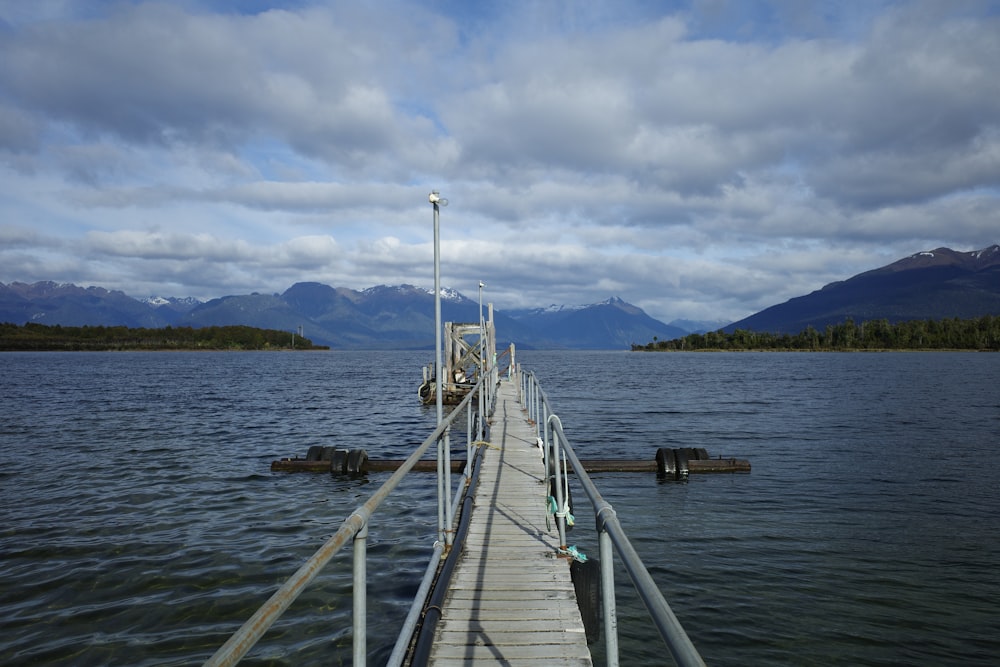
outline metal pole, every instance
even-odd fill
[[[399,667],[404,661],[409,641],[414,632],[422,610],[422,604],[413,604],[407,617],[400,631],[393,651],[386,663],[387,667]],[[414,600],[421,601],[426,600],[437,571],[437,567],[443,552],[444,544],[438,543],[434,545],[431,558]]]
[[[366,599],[366,585],[367,581],[366,570],[366,541],[368,534],[368,526],[367,521],[354,537],[353,544],[354,548],[353,561],[353,664],[357,667],[364,667],[366,663],[366,614],[367,610]]]
[[[435,395],[437,423],[440,427],[443,420],[443,392],[445,384],[443,374],[442,351],[442,332],[440,268],[440,206],[446,206],[448,202],[440,197],[438,191],[432,191],[428,198],[433,207],[434,275],[435,309],[435,345],[436,387]],[[452,542],[450,496],[450,442],[447,429],[438,443],[438,509],[439,539],[450,546]]]
[[[445,524],[446,528],[445,533],[445,543],[450,547],[452,544],[454,535],[453,528],[453,520],[454,512],[452,506],[451,465],[451,458],[450,429],[450,425],[444,432],[443,446],[444,462],[443,466],[444,476],[444,492]]]
[[[603,516],[599,516],[599,548],[601,572],[603,613],[606,653],[606,660],[608,667],[618,667],[619,663],[618,632],[616,609],[616,595],[614,585],[613,549],[611,539],[604,527]]]
[[[566,515],[565,500],[561,478],[561,466],[560,455],[561,451],[558,434],[552,428],[552,451],[551,460],[553,465],[552,469],[555,486],[555,498],[557,507],[555,515],[561,549],[565,550],[567,546],[566,531]],[[551,426],[551,422],[556,422],[559,426],[561,432],[562,427],[560,418],[553,413],[545,421],[545,427],[546,439]],[[550,472],[546,469],[546,475]]]
[[[442,393],[444,384],[442,374],[442,331],[440,289],[440,237],[439,214],[439,199],[436,191],[431,194],[431,201],[433,205],[433,229],[434,263],[435,318],[435,352],[436,396],[436,407],[437,425],[440,425],[443,419],[443,398]]]
[[[467,480],[471,475],[471,465],[473,449],[473,442],[480,440],[472,430],[473,418],[472,400],[468,404],[466,417],[467,425],[466,456],[465,476]]]
[[[432,191],[429,197],[433,207],[433,242],[434,264],[435,324],[435,374],[436,384],[435,391],[436,419],[439,426],[443,420],[443,389],[444,385],[443,376],[442,351],[442,323],[440,293],[440,248],[439,197],[437,191]],[[438,526],[439,540],[444,543],[446,533],[444,491],[443,487],[444,477],[443,437],[438,439],[437,448],[438,474]]]
[[[482,295],[485,284],[481,281],[479,283],[479,345],[480,371],[482,375],[486,371],[485,354],[485,336],[483,315],[482,306]]]
[[[485,378],[486,367],[484,356],[484,337],[482,303],[482,294],[485,284],[479,280],[479,374],[481,379]],[[485,432],[482,422],[485,411],[486,402],[486,397],[484,393],[480,391],[479,398],[480,432],[476,435],[478,440],[482,439]]]

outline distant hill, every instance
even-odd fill
[[[281,294],[232,295],[204,302],[191,299],[152,297],[140,300],[101,288],[42,282],[30,285],[22,283],[0,284],[0,322],[74,326],[113,326],[146,327],[184,326],[199,327],[238,325],[296,332],[300,326],[313,343],[341,349],[434,349],[434,292],[410,285],[378,286],[359,291],[311,282],[297,283]],[[496,309],[494,315],[500,346],[513,341],[521,348],[563,349],[628,349],[632,343],[684,335],[684,331],[655,320],[640,309],[615,297],[600,304],[508,313]],[[442,321],[478,322],[479,304],[454,290],[442,290]]]
[[[155,307],[132,298],[119,291],[109,291],[100,287],[80,287],[70,284],[59,284],[52,282],[40,282],[29,284],[15,282],[8,285],[0,284],[0,321],[22,325],[29,322],[48,325],[79,326],[120,325],[131,327],[161,327],[172,322],[159,311],[159,304]]]
[[[639,308],[615,297],[594,305],[570,307],[554,305],[546,308],[510,311],[509,315],[516,321],[536,331],[543,331],[556,347],[599,349],[629,348],[633,342],[650,340],[655,337],[661,339],[671,339],[685,335],[687,331],[652,318]]]
[[[976,251],[960,252],[945,248],[917,253],[880,268],[862,273],[846,280],[829,284],[814,292],[768,308],[723,328],[725,332],[732,332],[738,329],[795,334],[811,326],[818,330],[851,318],[856,322],[885,319],[892,323],[911,320],[939,320],[947,318],[967,319],[1000,314],[1000,244]]]

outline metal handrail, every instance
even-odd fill
[[[351,513],[335,534],[331,537],[205,662],[205,667],[219,667],[237,664],[252,648],[324,567],[351,539],[354,543],[353,574],[353,665],[364,666],[366,659],[366,565],[365,560],[367,531],[370,518],[429,448],[447,437],[450,427],[475,396],[485,391],[489,400],[493,393],[489,387],[495,376],[494,372],[482,378],[455,409],[443,420],[432,433],[369,498],[366,502]],[[439,558],[442,550],[435,545],[435,553]],[[478,437],[482,438],[482,415]],[[438,503],[443,502],[440,492]]]
[[[521,373],[521,389],[522,403],[539,429],[539,439],[548,457],[550,433],[557,481],[559,472],[560,450],[565,452],[582,487],[594,509],[598,533],[605,626],[606,653],[608,665],[617,667],[619,661],[612,547],[622,562],[660,634],[678,665],[682,667],[704,667],[705,663],[668,604],[626,535],[611,504],[604,500],[575,453],[563,431],[560,418],[551,410],[549,401],[533,372]],[[557,515],[561,546],[565,549],[565,518]],[[560,480],[556,485],[558,507],[563,509],[562,484]]]

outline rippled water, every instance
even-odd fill
[[[0,545],[3,591],[0,613],[0,664],[200,664],[325,540],[385,476],[374,475],[367,481],[337,479],[327,475],[270,473],[269,463],[278,457],[303,454],[313,443],[361,449],[401,459],[428,435],[434,418],[415,399],[416,376],[424,359],[412,354],[77,353],[0,355],[5,407],[0,428]],[[416,476],[373,526],[370,544],[372,585],[380,594],[370,604],[373,635],[392,633],[407,610],[431,549],[437,516],[432,481]],[[253,654],[258,663],[293,664],[296,660],[349,661],[350,549],[322,574]]]
[[[581,458],[652,458],[657,447],[693,446],[752,460],[750,475],[693,476],[687,483],[661,483],[650,475],[603,474],[596,476],[681,621],[709,664],[896,665],[995,664],[999,656],[1000,489],[995,451],[1000,424],[1000,354],[661,354],[521,352],[519,361],[537,372]],[[373,457],[403,458],[430,433],[434,414],[418,404],[414,393],[426,353],[86,353],[0,354],[0,664],[181,665],[202,663],[323,542],[387,475],[351,481],[320,474],[270,473],[269,463],[317,444],[366,448]],[[369,645],[373,664],[384,661],[424,569],[435,533],[434,481],[430,476],[415,475],[374,520],[370,542]],[[346,664],[350,662],[350,549],[329,566],[252,653],[246,664]],[[623,664],[663,664],[664,651],[621,573],[619,579]],[[584,552],[597,552],[590,520],[580,508],[573,539]]]
[[[750,475],[692,476],[687,483],[661,483],[642,475],[601,474],[594,478],[618,513],[674,610],[709,664],[884,665],[996,664],[1000,658],[1000,469],[996,453],[1000,430],[1000,356],[970,353],[814,354],[578,354],[571,365],[558,355],[524,352],[521,361],[536,370],[582,457],[651,457],[656,447],[706,447],[710,454],[731,454],[752,461]],[[662,644],[644,627],[638,601],[626,606],[630,662],[662,663]]]

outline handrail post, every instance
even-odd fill
[[[472,423],[473,425],[473,414],[472,403],[470,400],[467,405],[466,421],[467,425],[466,434],[466,457],[465,476],[468,477],[469,471],[469,461],[471,461],[472,447],[473,440],[480,440],[473,432]]]
[[[704,667],[705,663],[676,617],[629,540],[610,505],[602,498],[564,434],[561,422],[555,414],[546,421],[552,425],[554,441],[557,447],[561,443],[570,462],[577,474],[577,479],[594,508],[607,535],[656,627],[677,664],[682,667]],[[539,388],[542,403],[548,405],[548,399]]]
[[[533,375],[534,401],[535,406],[534,409],[534,413],[536,421],[536,428],[540,433],[543,428],[541,416],[542,416],[542,406],[543,404],[541,400],[540,390],[540,386],[536,378]]]
[[[445,522],[444,499],[443,482],[444,478],[443,467],[443,432],[438,438],[436,442],[436,453],[437,473],[436,477],[437,489],[438,540],[443,544],[445,542],[445,533],[446,529]]]
[[[618,667],[619,663],[618,628],[616,606],[616,598],[614,578],[613,549],[611,538],[606,529],[604,512],[615,513],[609,504],[597,511],[597,528],[599,540],[599,552],[601,572],[601,584],[604,625],[606,660],[608,667]]]
[[[552,469],[554,473],[556,509],[555,516],[561,550],[567,550],[566,527],[566,504],[562,481],[559,438],[553,429],[552,438],[552,447],[551,458],[553,465]],[[548,432],[553,421],[559,424],[560,431],[562,427],[560,418],[555,414],[550,414],[545,421],[545,427],[546,441],[548,437]],[[545,474],[548,478],[548,468]],[[546,444],[546,451],[549,446]]]
[[[456,420],[465,401],[473,400],[469,395],[410,455],[396,471],[360,506],[346,518],[337,531],[284,582],[216,651],[205,663],[203,667],[230,667],[244,657],[337,553],[353,538],[367,538],[367,525],[372,515],[434,444],[442,441],[443,432]],[[365,624],[354,629],[361,655],[355,664],[363,664],[366,639]],[[366,595],[366,570],[358,568],[357,573],[363,579],[354,588],[356,595]],[[366,541],[356,542],[356,556],[363,565],[366,561]],[[365,623],[366,609],[359,606],[360,610],[354,614],[354,622]],[[366,596],[358,602],[366,603]]]
[[[445,493],[444,496],[445,520],[445,543],[450,547],[453,541],[453,521],[451,475],[451,463],[450,424],[444,432],[443,444],[444,462],[443,466],[444,476],[444,481],[443,485]]]
[[[532,375],[529,381],[530,382],[531,400],[530,414],[533,420],[535,421],[536,431],[540,436],[541,433],[542,425],[540,422],[539,397],[538,392],[539,388],[535,377]]]
[[[543,403],[540,406],[541,413],[539,416],[539,422],[546,426],[542,429],[543,444],[547,452],[548,452],[551,440],[550,433],[548,428],[548,422],[550,415],[547,404]]]
[[[367,592],[367,570],[366,565],[367,549],[368,523],[367,520],[356,534],[353,541],[354,550],[353,557],[353,666],[362,667],[366,664],[366,648],[367,638],[366,634]]]

